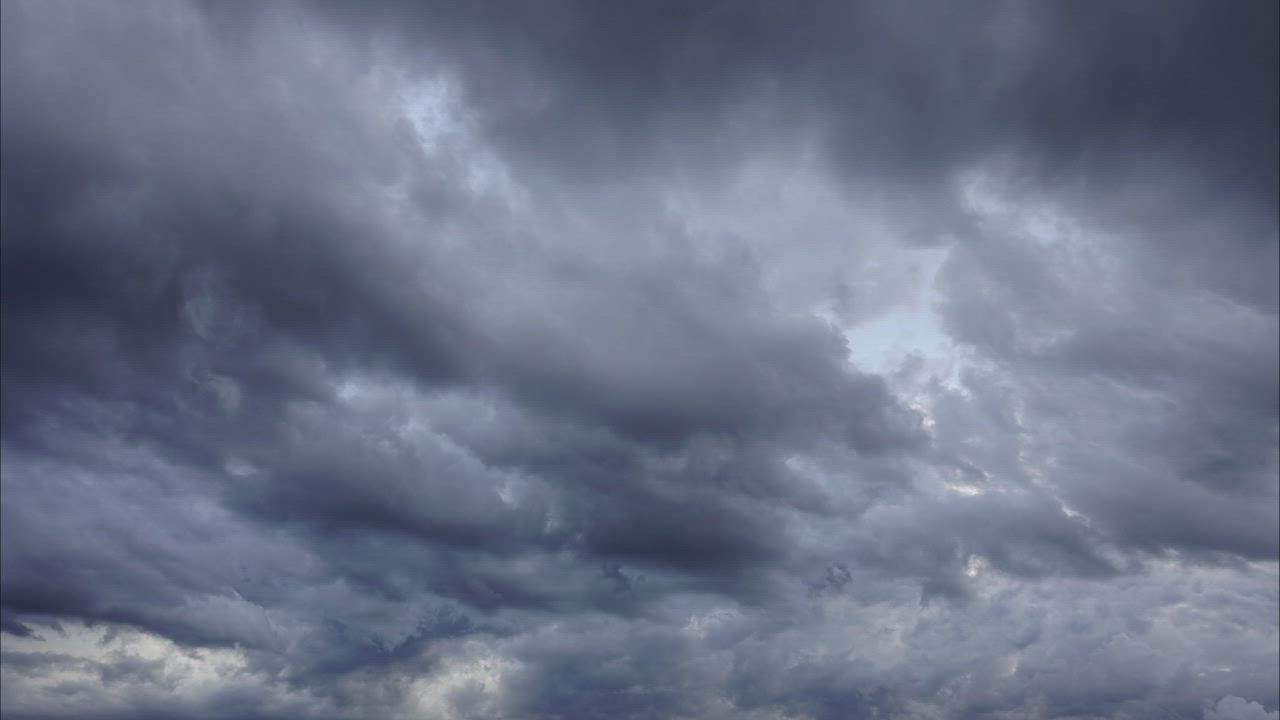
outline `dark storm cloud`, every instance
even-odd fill
[[[942,206],[941,183],[955,166],[1006,151],[1019,152],[1031,179],[1052,183],[1086,174],[1095,179],[1158,159],[1195,166],[1202,193],[1226,192],[1266,208],[1274,224],[1277,103],[1275,7],[1223,10],[1196,2],[1104,4],[1082,8],[1067,3],[1023,4],[993,1],[959,6],[933,2],[903,7],[894,3],[766,2],[647,3],[625,7],[569,0],[537,4],[391,6],[357,12],[339,4],[337,21],[398,38],[412,49],[410,57],[445,55],[464,79],[486,133],[499,146],[572,183],[596,183],[603,175],[677,166],[690,173],[732,161],[759,135],[813,131],[845,172],[875,175],[883,191],[898,195],[918,216],[911,223],[926,241],[953,230],[958,218]]]
[[[752,3],[571,3],[3,5],[2,259],[3,582],[0,593],[7,717],[186,717],[1148,717],[1154,712],[1222,718],[1276,707],[1277,430],[1276,10],[1274,5]],[[930,291],[937,354],[871,369],[848,362],[871,325]],[[939,258],[935,283],[912,264],[921,251]]]

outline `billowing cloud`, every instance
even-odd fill
[[[1280,482],[1276,7],[1159,3],[765,3],[87,4],[4,2],[2,120],[0,614],[6,718],[1027,718],[1274,717],[1280,704]]]

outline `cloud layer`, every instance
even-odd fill
[[[1272,5],[1009,3],[575,3],[237,4],[6,2],[2,5],[2,524],[3,711],[6,718],[1276,718],[1280,555],[1276,8]]]

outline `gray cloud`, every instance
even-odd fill
[[[886,3],[535,4],[41,4],[3,3],[2,224],[0,624],[5,717],[928,718],[1271,717],[1277,708],[1278,366],[1275,8],[1167,3],[933,6]]]

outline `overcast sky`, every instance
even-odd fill
[[[1277,3],[1265,0],[1112,2],[743,0],[666,2],[535,0],[385,3],[2,2],[2,489],[0,706],[5,718],[624,720],[1082,719],[1275,720],[1280,717],[1278,404]]]

